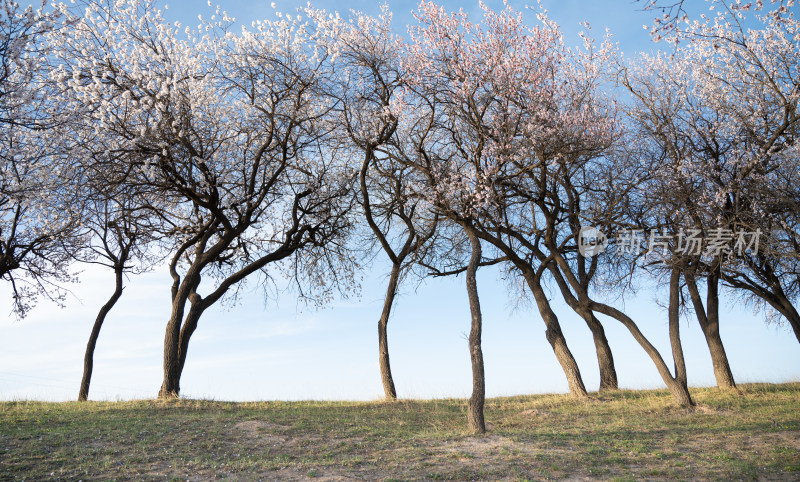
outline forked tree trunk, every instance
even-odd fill
[[[107,315],[121,296],[123,289],[123,269],[120,267],[115,269],[115,291],[109,299],[101,308],[97,316],[87,344],[84,360],[84,369],[79,392],[78,401],[86,401],[88,397],[93,367],[93,356],[102,326]]]
[[[395,253],[378,224],[374,220],[370,201],[369,190],[367,184],[367,176],[371,161],[375,160],[374,146],[370,145],[366,147],[365,157],[361,167],[359,175],[364,213],[367,223],[380,243],[382,248],[392,262],[392,268],[382,311],[378,324],[379,358],[379,366],[382,383],[386,400],[393,401],[398,399],[391,371],[388,344],[387,327],[397,290],[400,274],[405,258],[415,249],[413,244],[416,238],[416,233],[410,218],[405,215],[402,210],[398,214],[405,222],[409,230],[405,243],[399,253]]]
[[[300,245],[293,237],[298,231],[297,218],[292,229],[295,234],[288,236],[284,243],[273,251],[253,261],[221,281],[213,291],[203,298],[196,292],[202,278],[201,273],[203,268],[208,265],[209,260],[220,254],[223,246],[229,246],[233,238],[230,234],[211,249],[200,256],[190,265],[182,280],[175,270],[175,263],[178,258],[174,257],[170,269],[173,276],[172,297],[172,310],[166,329],[164,345],[164,376],[158,399],[177,398],[180,393],[180,379],[185,364],[190,339],[196,328],[200,317],[206,309],[221,299],[230,288],[270,263],[283,260],[299,249]],[[200,243],[194,248],[197,252],[204,252],[208,237],[214,230],[209,230],[204,239],[191,241]],[[296,204],[305,194],[301,193],[295,199]],[[188,312],[184,317],[187,302],[191,304]]]
[[[379,357],[379,365],[382,383],[386,400],[392,401],[397,400],[397,395],[391,371],[388,344],[387,328],[390,315],[394,300],[396,295],[400,271],[400,264],[393,264],[388,285],[382,313],[378,323]]]
[[[185,318],[180,334],[179,349],[178,358],[179,356],[178,381],[181,377],[185,366],[188,350],[189,342],[198,325],[199,320],[204,311],[204,308],[200,302],[193,302],[191,305],[188,313]]]
[[[711,357],[715,376],[718,388],[726,390],[735,390],[736,386],[724,346],[720,337],[719,324],[719,315],[718,276],[711,274],[706,278],[707,284],[707,300],[704,306],[698,289],[696,279],[692,276],[687,276],[687,286],[694,308],[695,313],[707,343]]]
[[[185,365],[188,351],[189,342],[198,325],[199,320],[205,308],[201,302],[190,303],[190,308],[183,321],[179,325],[179,333],[177,339],[177,352],[175,352],[174,347],[170,346],[168,351],[165,340],[165,371],[161,389],[159,393],[159,398],[164,399],[177,398],[180,393],[180,382]],[[171,332],[168,328],[168,336],[170,341],[174,339]],[[171,356],[176,358],[167,360],[167,352]]]
[[[483,357],[481,346],[482,324],[482,317],[478,293],[476,275],[482,256],[480,241],[474,231],[469,225],[465,225],[465,231],[470,241],[472,249],[471,256],[466,272],[466,283],[471,315],[471,327],[469,337],[469,343],[473,380],[472,394],[468,403],[468,426],[473,433],[482,434],[486,432],[484,418],[485,386]]]
[[[571,396],[579,398],[584,398],[588,397],[578,366],[568,347],[557,317],[553,310],[541,285],[539,277],[532,273],[526,273],[525,277],[532,292],[538,308],[546,326],[546,337],[552,348],[564,372],[567,379]]]
[[[591,310],[585,309],[579,313],[586,323],[592,333],[598,361],[600,376],[600,382],[599,391],[618,390],[618,380],[614,362],[613,355],[602,325]]]
[[[158,395],[158,399],[170,399],[180,397],[180,382],[187,355],[189,341],[196,328],[200,317],[205,310],[214,301],[202,300],[196,292],[202,278],[198,271],[203,268],[192,264],[182,280],[176,276],[172,289],[172,312],[166,328],[164,347],[164,375],[161,388]],[[189,304],[189,311],[185,312],[187,303]],[[219,293],[215,299],[219,299]]]
[[[692,410],[695,405],[690,395],[686,383],[682,382],[677,375],[673,376],[658,350],[651,344],[631,318],[619,310],[608,305],[591,300],[586,291],[579,291],[576,300],[571,294],[566,298],[568,302],[577,306],[585,305],[594,312],[601,313],[618,321],[626,327],[635,339],[650,357],[665,384],[673,395],[680,406]],[[670,331],[673,350],[676,359],[679,363],[683,363],[683,356],[678,332],[675,327]],[[556,277],[560,285],[565,284],[555,270]],[[563,259],[558,259],[559,263],[563,265]]]
[[[196,283],[192,283],[188,274],[183,282],[173,294],[172,311],[166,328],[164,344],[164,357],[163,364],[164,376],[158,396],[159,399],[168,399],[180,397],[180,380],[182,369],[181,359],[185,360],[185,349],[181,357],[181,335],[185,309],[192,286],[199,284],[199,276]],[[184,338],[188,343],[188,338]]]

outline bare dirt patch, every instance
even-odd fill
[[[730,411],[722,408],[710,406],[702,403],[698,403],[694,409],[694,413],[702,414],[719,415],[730,415],[731,413]]]
[[[530,418],[543,418],[549,416],[549,413],[543,410],[535,409],[528,409],[521,412],[520,411],[520,415]]]
[[[272,444],[284,444],[290,441],[291,438],[281,435],[281,432],[285,431],[287,427],[260,420],[248,420],[237,423],[234,428],[250,439],[257,440],[263,443]]]

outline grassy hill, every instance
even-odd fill
[[[446,479],[550,479],[598,477],[605,479],[800,479],[800,383],[777,385],[743,385],[739,394],[725,394],[713,389],[691,389],[699,408],[692,413],[676,408],[667,391],[622,391],[611,394],[594,394],[588,402],[578,402],[565,395],[541,395],[488,399],[486,409],[489,434],[479,437],[466,433],[466,400],[419,400],[394,402],[269,402],[235,403],[198,400],[68,403],[0,402],[0,479],[147,479],[204,480],[216,477],[250,480],[303,479],[337,480],[346,477],[369,480]]]

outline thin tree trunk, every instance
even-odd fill
[[[704,331],[711,355],[718,387],[729,390],[736,390],[736,385],[726,352],[720,336],[719,293],[719,277],[716,273],[712,273],[707,279],[707,327]]]
[[[476,274],[482,255],[480,241],[472,228],[467,224],[464,229],[470,240],[472,249],[471,256],[466,272],[466,284],[471,314],[471,328],[469,336],[469,345],[473,378],[473,385],[472,394],[468,403],[468,426],[473,433],[480,434],[485,433],[484,411],[485,391],[484,366],[481,345],[482,323],[482,317],[477,285]]]
[[[567,379],[571,396],[579,398],[584,398],[588,397],[578,366],[568,347],[556,315],[552,309],[545,293],[541,286],[539,277],[532,273],[527,273],[525,277],[536,301],[537,306],[546,326],[546,337],[552,348],[564,372]]]
[[[397,399],[396,391],[391,371],[388,344],[387,326],[398,286],[401,268],[406,257],[415,250],[414,244],[416,233],[412,220],[401,209],[394,213],[404,221],[408,229],[408,235],[404,244],[399,253],[395,253],[388,241],[373,217],[367,181],[367,176],[371,161],[375,160],[374,151],[374,145],[368,145],[359,175],[364,213],[367,222],[384,251],[392,262],[392,269],[382,312],[378,324],[379,356],[379,366],[383,388],[386,400],[392,401]]]
[[[718,387],[722,389],[731,390],[736,389],[735,381],[728,361],[726,352],[720,336],[718,322],[710,322],[707,329],[703,330],[710,351],[714,372]]]
[[[540,314],[546,326],[546,338],[551,345],[567,379],[571,395],[578,398],[584,398],[588,397],[578,366],[568,347],[557,317],[552,310],[548,299],[541,285],[541,273],[537,273],[529,263],[518,256],[512,248],[497,238],[482,230],[481,237],[499,249],[522,273],[535,298]]]
[[[736,387],[734,379],[719,331],[719,312],[718,279],[713,273],[706,278],[707,284],[707,301],[704,307],[698,288],[696,280],[693,276],[687,276],[687,285],[693,304],[697,319],[700,325],[707,343],[711,357],[715,376],[718,388],[726,390],[734,390]]]
[[[592,311],[588,310],[581,310],[581,315],[592,333],[598,361],[600,376],[600,382],[599,391],[618,390],[618,380],[612,352],[601,323],[594,315]]]
[[[84,369],[79,392],[78,401],[86,401],[88,397],[93,367],[93,356],[101,328],[107,315],[121,296],[123,289],[123,271],[120,266],[115,269],[115,291],[109,299],[101,308],[94,323],[87,346],[84,359]]]
[[[597,312],[613,318],[622,323],[629,331],[650,357],[657,369],[667,387],[673,395],[680,406],[685,408],[692,409],[695,405],[686,386],[678,381],[672,374],[658,351],[641,332],[638,327],[632,319],[617,309],[602,303],[595,302],[591,302],[591,308]]]
[[[397,289],[401,265],[396,263],[393,264],[388,285],[382,313],[378,323],[379,355],[379,363],[381,378],[386,400],[393,401],[397,399],[396,391],[391,371],[388,345],[387,328],[390,315]]]
[[[574,312],[582,317],[592,332],[597,354],[601,378],[600,390],[612,390],[618,388],[618,382],[613,360],[613,356],[602,325],[596,318],[588,303],[580,303],[570,289],[557,265],[547,264],[547,269],[552,273],[564,299]],[[545,321],[551,320],[547,330],[551,327],[557,328],[557,332],[561,333],[560,326],[541,287],[539,275],[534,275],[529,272],[525,277],[533,292],[541,313],[545,315]],[[567,352],[569,356],[559,360],[570,382],[570,391],[574,396],[583,397],[587,396],[585,388],[571,353]],[[540,260],[544,263],[550,263],[545,259]],[[562,344],[566,347],[565,339]],[[573,372],[572,379],[569,372]],[[577,379],[573,374],[577,372]],[[543,305],[546,311],[542,312]]]
[[[671,274],[669,287],[670,291],[668,314],[669,320],[669,329],[670,339],[675,369],[675,380],[688,387],[688,380],[687,373],[680,335],[680,272],[679,268],[673,268]]]

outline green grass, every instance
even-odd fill
[[[564,395],[525,396],[489,399],[485,407],[489,433],[477,438],[466,431],[466,401],[461,399],[395,402],[279,402],[233,403],[196,400],[70,403],[0,402],[0,479],[205,479],[219,477],[250,480],[283,478],[332,480],[347,477],[375,480],[463,480],[486,479],[531,480],[593,477],[612,480],[657,479],[800,479],[800,383],[777,385],[744,385],[739,394],[726,394],[713,389],[692,389],[692,394],[700,407],[692,413],[677,408],[666,391],[626,391],[593,395],[589,401],[576,401]]]

